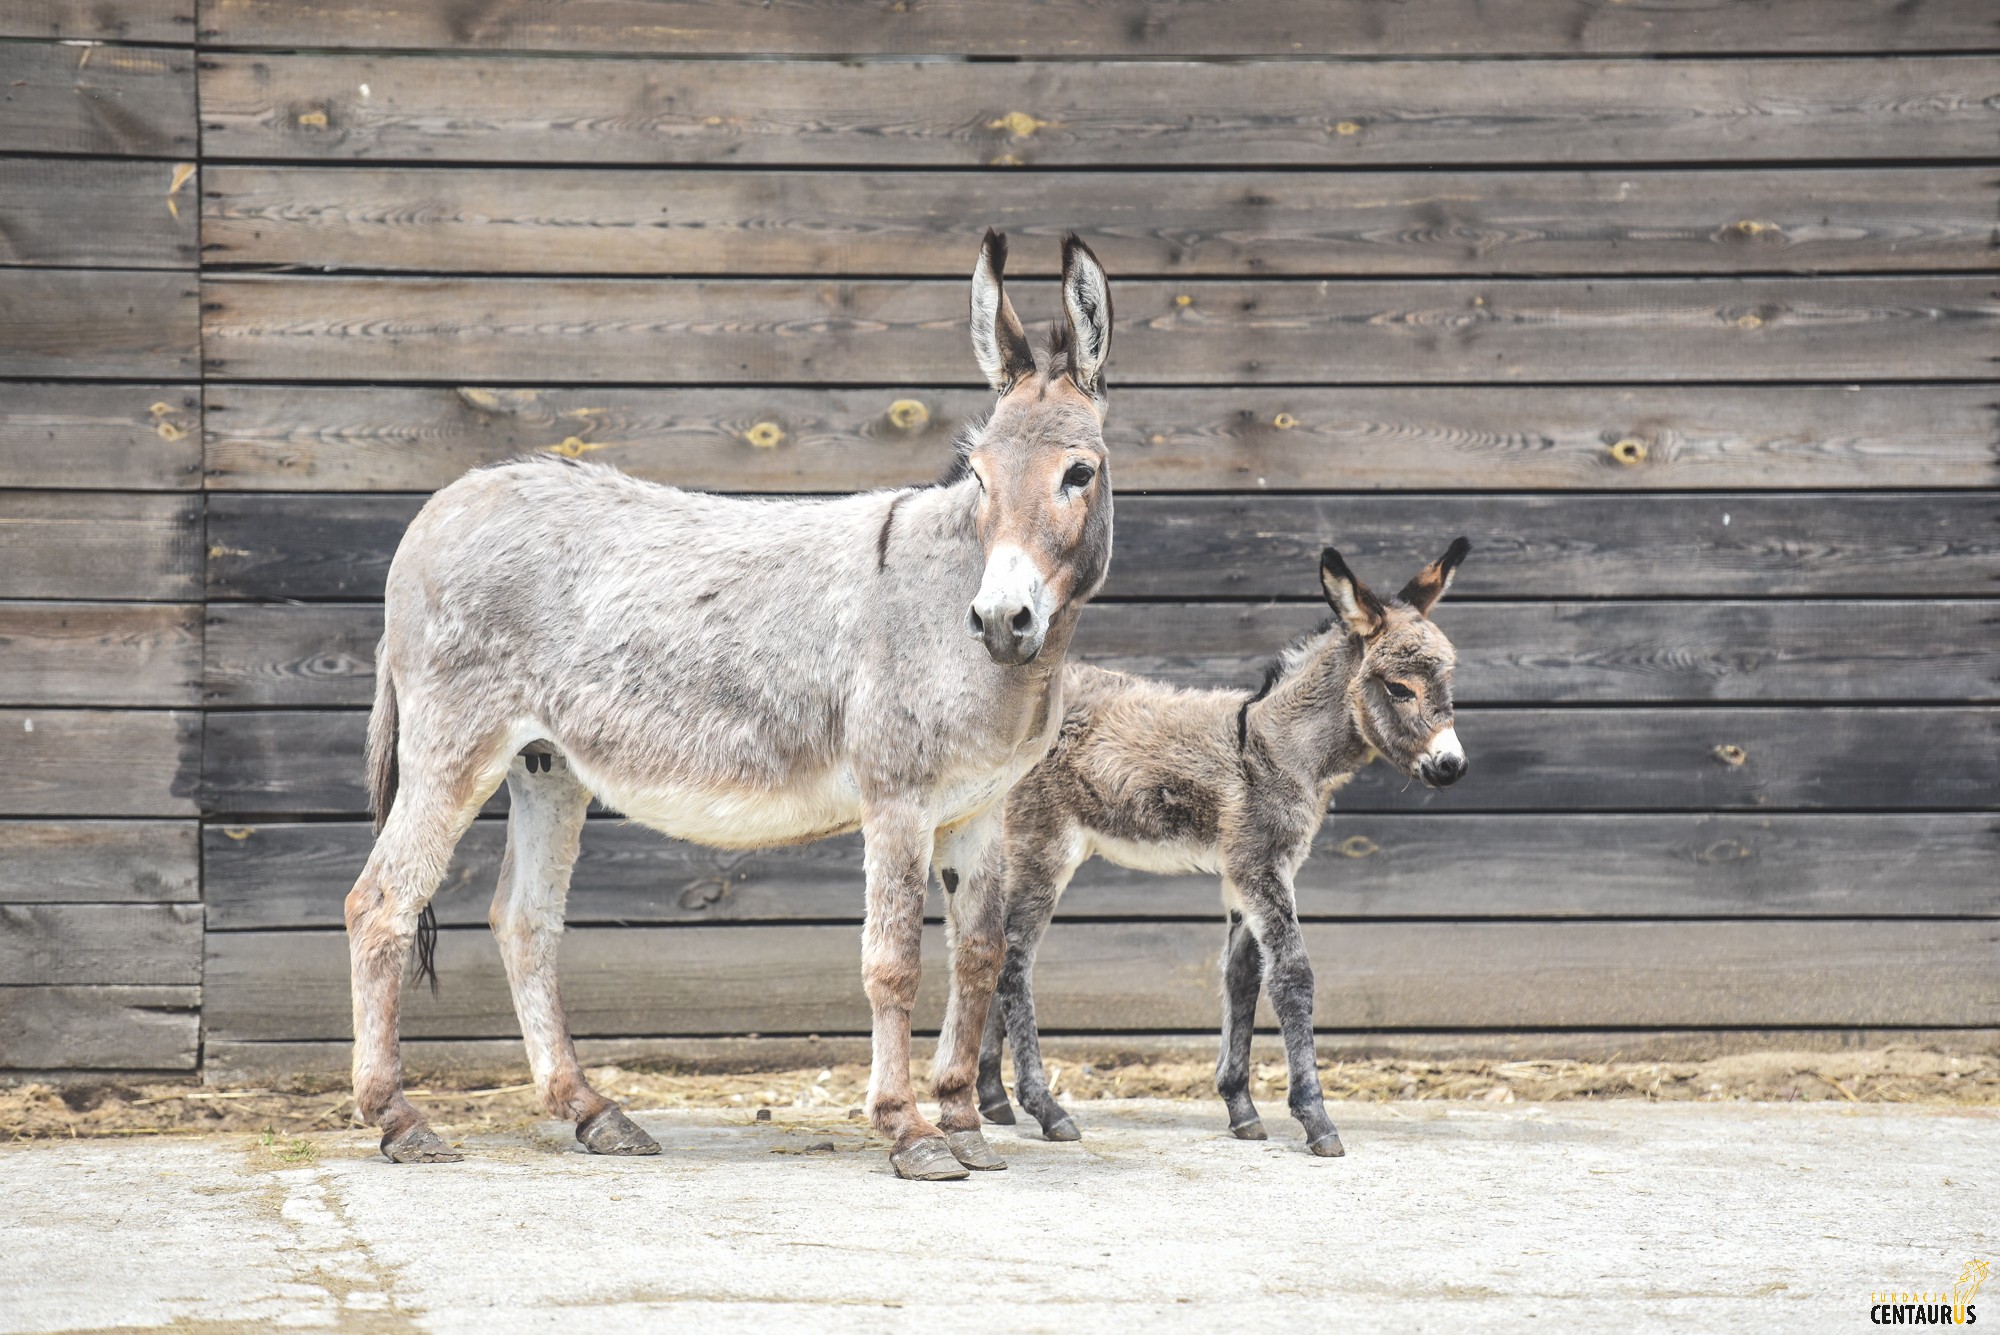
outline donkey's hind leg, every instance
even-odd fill
[[[510,802],[506,850],[489,920],[500,947],[538,1094],[550,1115],[576,1122],[576,1137],[591,1153],[613,1155],[657,1155],[658,1144],[588,1083],[575,1052],[560,995],[558,957],[568,890],[590,796],[561,757],[538,750],[514,758],[507,774]]]
[[[1017,1099],[1041,1127],[1046,1140],[1071,1143],[1081,1138],[1076,1122],[1054,1098],[1041,1058],[1031,979],[1039,944],[1077,864],[1062,860],[1056,851],[1026,839],[1014,839],[1009,846],[1006,928],[1007,950],[998,986],[997,1005],[1002,1013],[1014,1059]]]
[[[494,737],[487,746],[451,755],[421,744],[401,748],[405,764],[399,789],[364,870],[346,899],[345,914],[350,945],[354,1043],[353,1074],[357,1110],[369,1124],[382,1128],[382,1152],[394,1162],[452,1162],[463,1157],[449,1148],[403,1094],[399,1039],[401,990],[419,920],[446,871],[455,846],[478,810],[502,780],[502,740]]]
[[[976,1088],[980,1114],[985,1121],[1001,1125],[1015,1125],[1016,1119],[1002,1075],[1002,1063],[1005,1040],[1004,1009],[997,996],[989,1004],[979,1052],[979,1069]]]

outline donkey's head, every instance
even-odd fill
[[[1010,666],[1028,663],[1039,653],[1054,618],[1093,597],[1105,577],[1112,546],[1112,499],[1102,427],[1106,406],[1103,371],[1111,337],[1112,311],[1106,276],[1090,249],[1072,233],[1064,239],[1062,282],[1065,316],[1052,330],[1046,366],[1038,367],[1026,333],[1002,286],[1007,249],[1004,235],[989,229],[984,239],[971,288],[971,334],[977,361],[1000,399],[991,415],[966,448],[961,462],[980,487],[975,521],[985,560],[983,580],[967,614],[967,632],[983,641],[994,662]]]
[[[1396,597],[1384,603],[1352,573],[1338,552],[1329,546],[1321,555],[1321,583],[1327,600],[1337,617],[1362,644],[1362,661],[1349,692],[1349,705],[1365,740],[1399,769],[1433,787],[1451,786],[1469,770],[1467,758],[1456,736],[1452,688],[1455,650],[1428,615],[1449,587],[1456,568],[1471,548],[1466,538],[1454,540],[1444,555],[1414,576]]]

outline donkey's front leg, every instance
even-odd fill
[[[911,1081],[909,1056],[911,1016],[920,980],[923,912],[934,831],[917,808],[907,803],[880,805],[864,814],[865,862],[867,884],[863,950],[864,985],[872,1010],[872,1057],[868,1107],[872,1124],[892,1141],[891,1162],[899,1176],[921,1180],[947,1180],[968,1177],[939,1130],[920,1115]]]
[[[953,969],[947,1011],[933,1061],[933,1085],[947,1142],[961,1164],[975,1170],[1004,1170],[1006,1163],[984,1140],[974,1098],[981,1042],[1005,950],[1001,865],[998,848],[997,813],[970,822],[937,841],[936,862],[945,891],[947,931]]]
[[[1262,978],[1262,957],[1256,938],[1246,926],[1240,912],[1231,911],[1222,961],[1224,1016],[1216,1074],[1216,1087],[1226,1105],[1231,1133],[1238,1139],[1262,1141],[1268,1138],[1249,1093],[1250,1063],[1256,1004]]]
[[[1288,1073],[1288,1107],[1305,1131],[1309,1150],[1318,1157],[1340,1157],[1345,1150],[1326,1110],[1317,1070],[1313,1029],[1314,973],[1302,939],[1290,888],[1273,876],[1245,897],[1248,925],[1264,949],[1266,988],[1279,1021],[1286,1050]]]

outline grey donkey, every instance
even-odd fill
[[[1268,989],[1288,1054],[1290,1112],[1303,1124],[1311,1153],[1329,1158],[1345,1153],[1317,1077],[1313,1032],[1313,972],[1298,925],[1293,885],[1336,788],[1377,754],[1433,788],[1451,785],[1467,772],[1467,761],[1456,736],[1452,695],[1453,647],[1429,617],[1470,547],[1462,536],[1389,602],[1376,597],[1331,547],[1322,552],[1319,578],[1334,616],[1279,654],[1258,692],[1181,689],[1077,663],[1066,667],[1065,712],[1056,746],[1007,798],[1004,832],[1008,951],[979,1057],[978,1097],[986,1119],[1009,1125],[1015,1120],[1000,1073],[1003,1039],[1014,1051],[1017,1096],[1051,1140],[1078,1140],[1076,1123],[1052,1096],[1040,1058],[1030,978],[1038,944],[1072,875],[1092,855],[1145,872],[1219,872],[1228,922],[1223,959],[1224,1018],[1216,1081],[1237,1138],[1260,1140],[1266,1136],[1248,1091],[1251,1036],[1260,982]]]
[[[607,467],[546,458],[478,470],[434,495],[410,526],[391,564],[367,754],[378,839],[345,905],[351,951],[356,1102],[394,1162],[458,1159],[402,1092],[399,994],[414,938],[426,965],[436,926],[427,909],[461,834],[504,779],[510,798],[505,859],[491,916],[543,1104],[597,1154],[657,1154],[655,1142],[586,1081],[560,1002],[556,960],[568,885],[590,799],[675,837],[732,849],[801,843],[860,829],[866,838],[863,984],[874,1014],[869,1111],[901,1176],[936,1180],[1005,1165],[983,1140],[972,1095],[979,1038],[1004,950],[997,841],[1002,798],[1048,749],[1062,714],[1062,664],[1079,612],[1103,583],[1112,551],[1112,493],[1101,426],[1112,311],[1104,270],[1074,235],[1063,242],[1062,318],[1041,367],[1003,287],[1005,238],[988,232],[973,275],[971,332],[977,361],[999,398],[938,484],[829,499],[730,499],[638,481]],[[954,974],[934,1070],[939,1126],[919,1113],[908,1066],[926,887],[934,867],[945,885]]]

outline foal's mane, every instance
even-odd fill
[[[1247,745],[1247,715],[1250,707],[1268,696],[1278,683],[1299,666],[1307,648],[1334,627],[1336,619],[1329,615],[1316,626],[1297,635],[1266,662],[1261,683],[1254,693],[1247,696],[1239,707],[1237,718],[1237,735],[1239,754]]]

